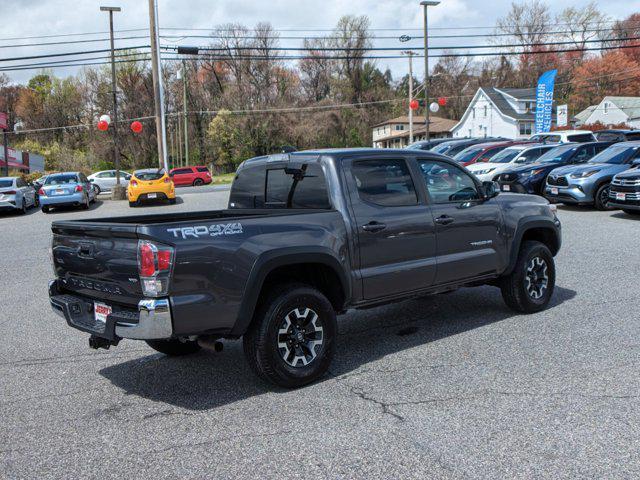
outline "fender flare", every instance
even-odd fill
[[[310,263],[317,263],[325,265],[333,270],[338,276],[346,303],[351,297],[351,285],[343,263],[333,253],[329,248],[321,247],[306,247],[290,247],[268,251],[259,256],[254,263],[246,283],[236,322],[231,332],[231,336],[240,336],[244,334],[252,321],[256,306],[267,275],[275,269],[283,266]]]
[[[524,234],[528,231],[535,228],[543,228],[552,232],[558,245],[558,251],[561,245],[561,241],[560,224],[558,220],[554,221],[547,217],[540,215],[528,217],[520,219],[511,243],[512,247],[509,256],[509,263],[507,269],[503,274],[508,274],[512,272],[515,266]]]

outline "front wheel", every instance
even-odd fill
[[[273,290],[262,303],[254,318],[253,323],[243,337],[243,346],[246,357],[252,369],[264,380],[286,388],[300,387],[316,380],[327,372],[335,351],[335,340],[337,333],[336,314],[329,300],[318,290],[302,284],[285,284]]]
[[[138,202],[136,201],[129,201],[129,207],[134,208],[138,206]]]
[[[526,241],[522,243],[514,269],[509,275],[501,279],[500,287],[503,298],[508,307],[516,311],[524,313],[534,313],[544,310],[547,306],[553,293],[555,285],[555,266],[553,256],[547,246],[537,241]]]
[[[173,205],[176,204],[176,200],[175,198],[171,198],[170,200],[169,198],[169,204]]]
[[[605,184],[600,186],[596,192],[594,200],[594,204],[597,209],[603,211],[613,209],[609,205],[609,198],[610,184]]]
[[[155,350],[168,356],[182,356],[196,353],[201,348],[197,341],[181,341],[177,339],[171,339],[169,340],[147,340],[146,343]]]

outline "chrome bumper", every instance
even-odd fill
[[[137,324],[129,324],[121,322],[116,323],[115,328],[115,334],[119,337],[125,338],[146,340],[151,339],[163,339],[170,338],[172,334],[172,320],[170,306],[168,299],[143,299],[138,304],[139,320]]]

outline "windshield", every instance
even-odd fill
[[[0,182],[0,188],[4,188],[11,187],[13,184],[13,179],[1,179]]]
[[[57,175],[49,175],[45,181],[45,185],[54,185],[69,184],[78,183],[78,177],[74,174],[61,174]]]
[[[518,155],[524,150],[522,149],[511,149],[507,148],[507,149],[501,151],[489,159],[489,163],[509,163]]]
[[[463,163],[471,161],[475,157],[483,150],[483,147],[473,146],[474,147],[469,147],[463,150],[456,154],[453,158],[458,162]]]
[[[623,164],[628,159],[636,152],[638,147],[632,147],[632,148],[620,146],[618,147],[610,147],[598,154],[588,161],[588,163],[598,163],[619,164]]]
[[[537,162],[545,163],[546,162],[560,162],[567,159],[571,157],[577,148],[578,147],[564,147],[555,148],[549,151],[538,158]]]
[[[134,171],[134,176],[138,179],[147,181],[158,180],[164,176],[164,170],[140,170],[135,172]]]
[[[443,154],[453,147],[453,144],[450,144],[446,142],[442,144],[437,146],[432,149],[433,152]]]

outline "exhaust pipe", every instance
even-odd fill
[[[208,350],[211,350],[218,353],[223,351],[224,346],[222,342],[216,337],[209,337],[205,336],[203,337],[199,337],[197,341],[200,346]]]

